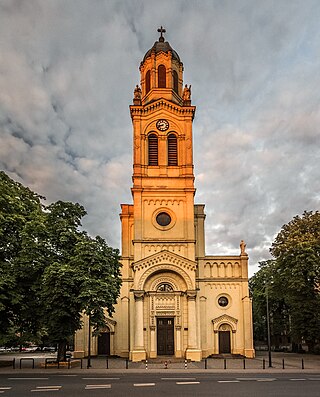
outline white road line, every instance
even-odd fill
[[[132,385],[135,387],[142,387],[155,386],[155,383],[137,383]]]
[[[218,383],[238,383],[241,381],[237,380],[219,380]]]
[[[9,390],[13,387],[0,387],[0,390]]]
[[[105,378],[99,377],[84,377],[81,379],[86,380],[118,380],[121,378],[115,378],[109,377]]]
[[[293,378],[289,380],[293,381],[304,381],[307,379],[303,378]]]
[[[242,381],[256,381],[260,379],[266,379],[264,378],[247,378],[243,377],[245,378],[236,378],[237,380]]]
[[[190,380],[194,380],[197,378],[191,378],[181,377],[182,378],[177,377],[167,378],[169,377],[165,378],[161,378],[161,380],[174,380],[178,381],[176,380],[180,381],[178,380],[185,381]]]
[[[13,377],[12,378],[8,378],[8,380],[47,380],[50,378],[46,377],[38,378],[34,377],[30,377],[26,378],[27,377],[23,378]]]
[[[189,382],[176,382],[177,385],[187,385],[200,384],[200,383],[199,381],[195,381],[191,382],[191,381]]]
[[[107,389],[111,388],[111,384],[101,384],[97,385],[86,385],[85,390],[90,390],[103,389]]]
[[[308,378],[308,380],[313,381],[320,381],[320,378]]]
[[[276,380],[276,378],[260,378],[262,379],[257,379],[258,382],[271,382]]]
[[[57,386],[38,386],[35,388],[40,389],[59,389],[63,386],[59,385]]]

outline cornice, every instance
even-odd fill
[[[155,111],[156,110],[160,110],[165,109],[175,113],[179,115],[190,115],[193,121],[196,108],[196,106],[181,106],[173,103],[164,99],[160,99],[156,101],[143,106],[135,105],[130,105],[130,111],[132,119],[136,115],[144,115]]]

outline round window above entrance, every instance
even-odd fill
[[[228,298],[225,296],[220,296],[218,300],[218,302],[219,306],[224,307],[228,306],[229,302]]]
[[[164,227],[169,225],[171,222],[171,218],[169,214],[165,212],[160,212],[156,217],[156,221],[158,224],[159,225]]]

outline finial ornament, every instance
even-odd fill
[[[164,42],[163,32],[164,33],[166,33],[166,28],[165,30],[162,26],[157,30],[160,34],[159,42],[160,40],[160,42]]]

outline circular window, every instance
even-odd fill
[[[171,222],[171,218],[169,214],[165,212],[160,212],[156,217],[156,221],[159,225],[164,227],[169,225]]]
[[[221,296],[218,300],[218,304],[222,307],[226,307],[228,305],[229,301],[227,297],[223,296]]]

